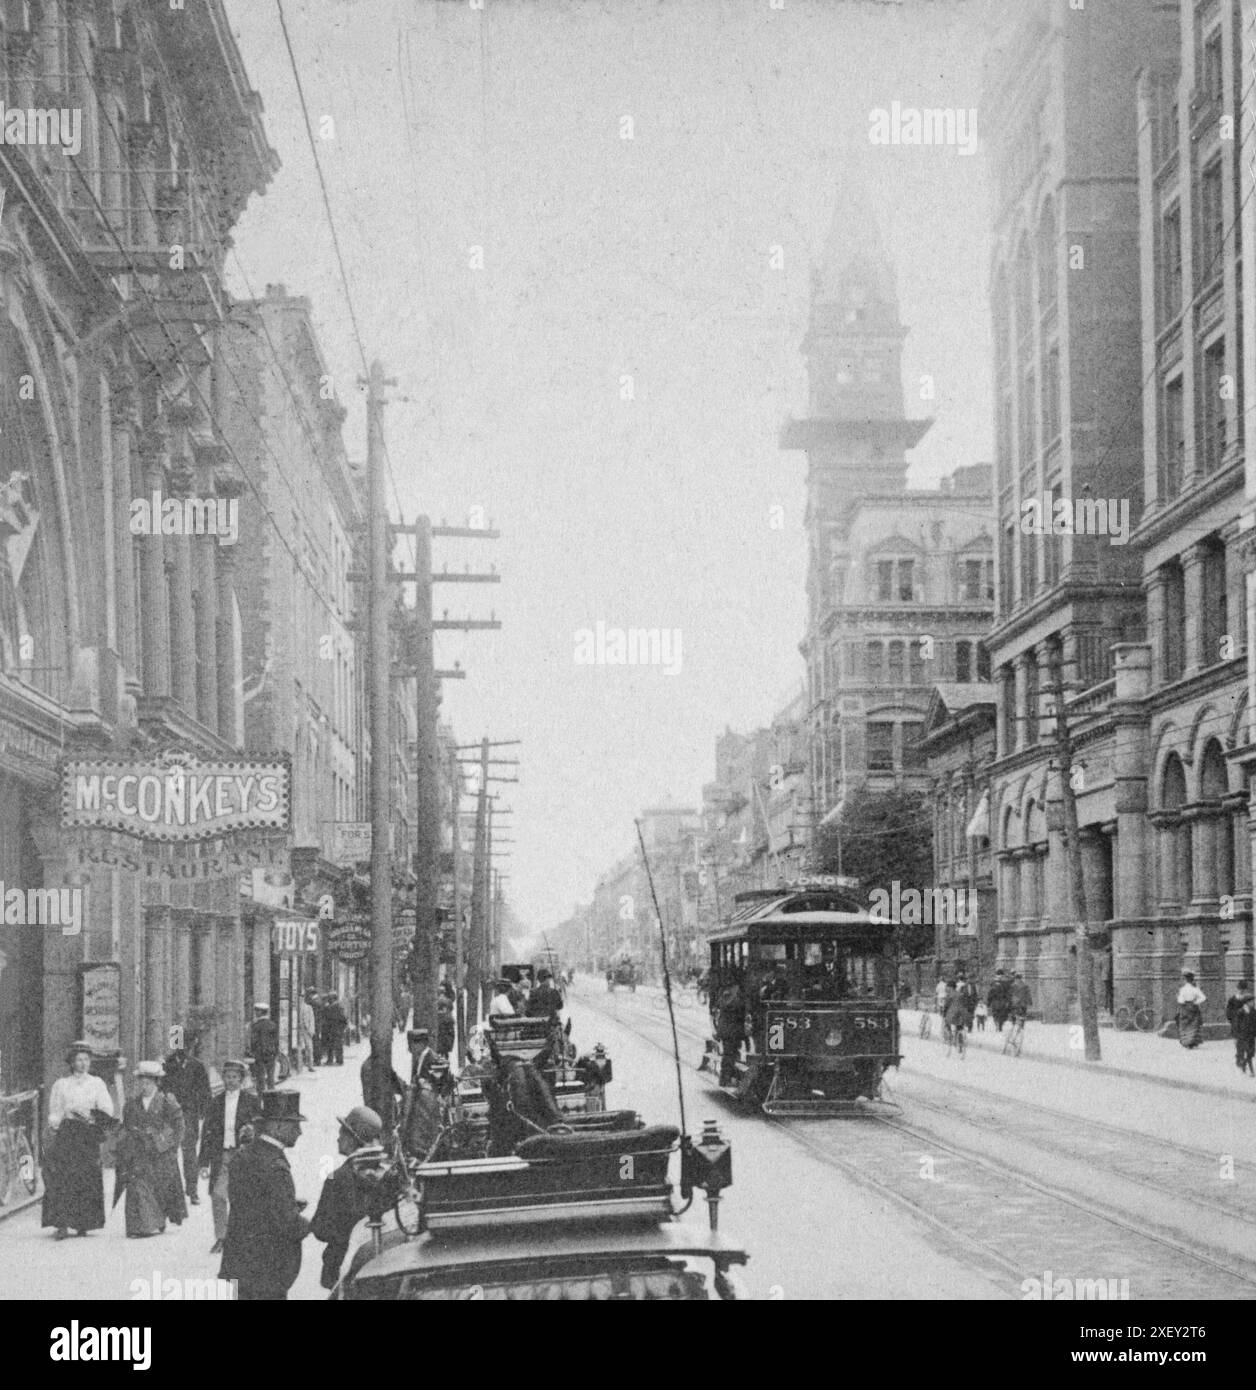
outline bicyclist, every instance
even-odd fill
[[[970,1017],[966,998],[959,990],[955,990],[946,1003],[943,1015],[947,1033],[948,1042],[963,1047],[964,1035],[969,1025]]]
[[[1012,978],[1012,982],[1010,990],[1010,1012],[1015,1023],[1023,1024],[1032,1005],[1032,995],[1021,974],[1015,973]]]

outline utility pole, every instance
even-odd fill
[[[487,770],[489,757],[489,741],[486,736],[481,742],[481,780],[477,799],[472,880],[472,904],[471,938],[467,977],[468,1017],[481,1018],[482,996],[488,941],[485,914],[485,875],[488,796]]]
[[[463,931],[461,877],[462,868],[460,799],[461,795],[461,772],[456,753],[452,753],[450,761],[451,812],[453,867],[453,898],[452,902],[455,954],[454,980],[456,1041],[455,1046],[455,1061],[460,1061],[465,1054],[466,1033],[465,1018],[465,959],[466,945]]]
[[[1060,780],[1064,820],[1065,850],[1070,886],[1071,909],[1076,923],[1076,963],[1079,1003],[1086,1061],[1098,1061],[1101,1055],[1097,1008],[1088,931],[1088,917],[1075,792],[1072,782],[1072,743],[1065,706],[1061,649],[1055,646],[1051,660],[1056,741],[1056,758]]]
[[[431,529],[427,516],[418,516],[414,524],[415,562],[414,578],[415,588],[416,749],[416,875],[413,1002],[414,1026],[429,1029],[434,1041],[436,1034],[436,984],[439,973],[437,921],[440,823],[436,676],[434,670],[432,616]]]
[[[391,1058],[393,1007],[393,959],[391,859],[389,839],[392,825],[391,776],[391,624],[392,601],[388,578],[388,552],[391,533],[385,508],[382,416],[384,387],[395,383],[385,379],[379,360],[371,363],[368,385],[367,415],[368,553],[369,722],[371,741],[370,816],[372,831],[371,856],[372,985],[371,1000],[371,1050],[381,1069]],[[380,1113],[389,1131],[393,1124],[390,1089],[379,1085],[375,1099],[385,1104]]]

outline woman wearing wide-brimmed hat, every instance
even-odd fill
[[[55,1239],[65,1239],[72,1228],[81,1236],[105,1226],[104,1184],[100,1148],[106,1125],[114,1118],[114,1105],[104,1081],[90,1072],[92,1053],[89,1043],[75,1041],[65,1054],[69,1074],[54,1081],[49,1097],[49,1126],[53,1137],[43,1160],[45,1190],[42,1209],[42,1226],[56,1227]]]
[[[184,1123],[182,1110],[173,1096],[158,1089],[164,1070],[160,1061],[143,1061],[134,1070],[140,1093],[127,1101],[123,1112],[123,1132],[118,1151],[118,1174],[114,1200],[115,1206],[124,1188],[126,1193],[126,1233],[128,1237],[152,1236],[164,1232],[167,1220],[181,1225],[188,1212],[176,1156],[182,1143]]]

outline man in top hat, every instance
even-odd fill
[[[283,1301],[300,1272],[302,1242],[311,1229],[298,1202],[286,1150],[296,1144],[301,1131],[300,1097],[297,1091],[280,1090],[263,1093],[257,1138],[243,1147],[231,1164],[228,1183],[229,1215],[219,1279],[237,1280],[238,1301]]]
[[[363,1160],[382,1159],[385,1152],[379,1143],[384,1125],[378,1113],[365,1106],[358,1106],[339,1119],[338,1151],[347,1160],[325,1181],[311,1226],[314,1237],[326,1244],[322,1264],[321,1287],[331,1290],[336,1285],[353,1230],[369,1214],[368,1191],[360,1175]]]
[[[221,1094],[211,1100],[205,1119],[200,1152],[201,1174],[207,1179],[210,1193],[215,1239],[210,1253],[221,1253],[227,1233],[229,1207],[228,1190],[231,1165],[243,1146],[252,1140],[255,1134],[254,1126],[261,1113],[261,1105],[256,1095],[241,1088],[248,1069],[243,1059],[227,1058],[220,1067],[224,1088]]]
[[[278,1026],[270,1016],[269,1005],[258,1001],[254,1006],[254,1018],[249,1031],[248,1045],[253,1062],[253,1075],[258,1095],[274,1088],[278,1049]]]

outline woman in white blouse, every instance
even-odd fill
[[[105,1226],[104,1181],[99,1147],[104,1136],[99,1117],[114,1117],[114,1104],[105,1083],[90,1071],[92,1055],[89,1045],[75,1042],[65,1056],[70,1073],[54,1082],[49,1099],[49,1124],[53,1137],[44,1161],[45,1196],[43,1200],[42,1225],[56,1227],[55,1239],[66,1239],[71,1227],[81,1236]]]

